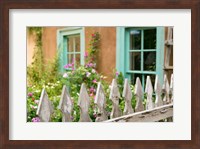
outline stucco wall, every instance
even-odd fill
[[[107,80],[111,82],[113,69],[117,68],[116,67],[116,28],[114,27],[85,27],[85,49],[87,50],[89,47],[89,43],[91,38],[91,34],[95,32],[96,31],[100,33],[100,40],[101,38],[100,45],[100,49],[98,54],[97,65],[97,71],[108,77]]]
[[[35,44],[34,40],[35,42],[35,35],[33,34],[29,34],[31,33],[27,32],[27,65],[30,65],[32,63],[33,59],[32,59],[34,51]]]
[[[44,27],[43,30],[43,34],[42,39],[43,49],[44,59],[45,63],[52,59],[56,56],[57,46],[57,27]]]

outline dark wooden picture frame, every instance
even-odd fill
[[[122,148],[126,149],[133,148],[180,148],[184,149],[188,148],[195,149],[200,148],[200,101],[200,62],[199,60],[200,54],[200,0],[154,0],[150,1],[146,0],[133,0],[128,2],[121,0],[112,0],[108,1],[98,0],[93,1],[89,0],[81,1],[83,0],[39,0],[1,0],[0,3],[0,148],[3,149],[32,149],[75,148]],[[131,141],[125,140],[124,141],[120,140],[116,141],[108,140],[97,141],[99,140],[91,141],[92,140],[83,141],[60,141],[56,140],[52,141],[34,140],[25,141],[23,140],[9,140],[9,10],[13,9],[191,9],[192,26],[191,31],[191,51],[192,55],[191,62],[191,90],[192,108],[191,114],[192,119],[191,124],[191,140],[170,140],[166,141],[156,140],[152,141],[152,140],[137,141],[135,140]]]

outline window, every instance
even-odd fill
[[[63,66],[67,64],[75,63],[74,64],[75,67],[79,64],[83,65],[84,63],[84,43],[85,43],[84,38],[84,33],[83,28],[77,27],[72,27],[74,28],[68,27],[70,28],[60,29],[58,30],[57,35],[57,46],[59,51],[60,63],[60,69],[62,73],[64,70]]]
[[[67,59],[66,57],[67,61],[67,64],[72,63],[74,63],[75,67],[76,67],[77,64],[80,64],[81,51],[80,50],[80,36],[78,33],[77,35],[65,36],[64,37],[64,42],[66,42],[66,47],[65,45],[64,50],[68,51],[66,53]]]
[[[117,30],[117,70],[123,72],[126,78],[129,78],[132,84],[135,84],[136,78],[139,77],[142,83],[143,87],[145,86],[146,78],[148,75],[151,77],[152,83],[153,85],[155,81],[155,75],[159,75],[159,77],[161,82],[163,77],[163,73],[164,41],[164,27],[156,27],[136,28],[132,27],[126,28],[119,27]]]

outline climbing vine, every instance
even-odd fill
[[[93,67],[95,68],[97,63],[97,57],[99,49],[100,43],[100,36],[99,32],[95,32],[91,35],[91,39],[89,43],[89,47],[87,51],[85,53],[85,58],[86,66],[88,65],[92,65],[90,64],[93,63]]]
[[[29,27],[28,29],[28,33],[35,36],[35,42],[34,53],[32,59],[33,57],[33,61],[30,66],[27,67],[28,82],[33,84],[34,83],[35,83],[40,80],[41,76],[42,78],[43,68],[43,59],[42,42],[42,27]]]

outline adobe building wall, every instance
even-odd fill
[[[35,44],[35,37],[36,39],[35,35],[31,34],[27,31],[27,66],[31,64],[33,61],[32,57],[33,57],[34,50]]]
[[[91,34],[92,34],[96,31],[100,33],[100,40],[101,38],[100,45],[100,49],[98,54],[97,65],[97,71],[108,77],[108,81],[110,82],[112,78],[112,73],[114,68],[115,70],[116,66],[116,27],[86,27],[84,28],[85,32],[85,49],[86,51],[89,47],[89,43],[91,39]],[[63,28],[65,27],[44,27],[43,30],[43,38],[42,36],[43,46],[44,61],[46,64],[49,60],[53,59],[56,55],[57,49],[57,29]],[[33,61],[32,57],[34,52],[35,42],[35,36],[27,33],[27,65],[31,64],[32,60]],[[170,76],[173,71],[174,70],[164,70],[164,71],[168,76],[168,77],[170,81]],[[167,28],[165,28],[165,40],[167,37]],[[165,54],[166,52],[166,47],[165,49]]]
[[[89,43],[91,39],[91,34],[95,32],[96,31],[100,33],[101,38],[100,49],[98,54],[98,58],[97,63],[98,61],[97,67],[97,71],[108,77],[107,81],[112,79],[111,74],[116,65],[116,31],[115,27],[85,27],[85,49],[86,51],[89,47]],[[64,28],[62,27],[44,27],[43,30],[42,40],[43,46],[44,61],[46,64],[49,60],[53,59],[56,55],[57,49],[57,29]],[[28,35],[27,38],[27,62],[28,66],[33,60],[32,58],[33,56],[35,44],[35,39],[34,35]]]

